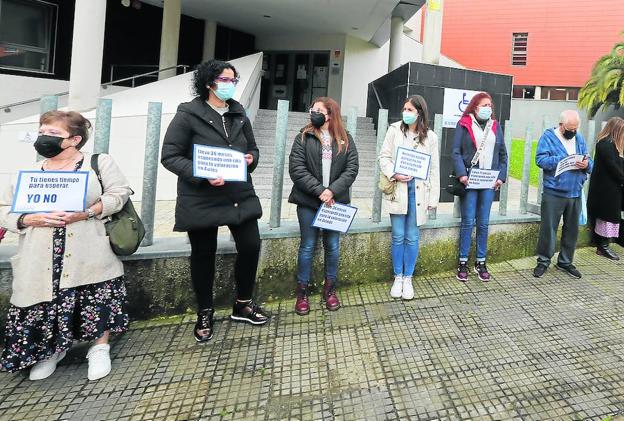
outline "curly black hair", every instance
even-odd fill
[[[194,72],[192,88],[194,95],[198,96],[203,100],[207,100],[209,96],[209,90],[207,87],[213,85],[216,78],[226,69],[231,69],[234,73],[235,77],[239,76],[238,72],[232,64],[218,60],[210,60],[197,66]]]

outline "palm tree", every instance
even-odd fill
[[[624,105],[624,42],[618,42],[612,49],[610,53],[600,58],[595,64],[590,78],[579,92],[578,107],[587,110],[592,118],[600,108],[605,109],[612,105],[617,109]]]

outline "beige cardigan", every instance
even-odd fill
[[[429,130],[424,143],[416,142],[406,139],[400,128],[401,121],[391,124],[386,134],[379,156],[379,163],[381,171],[390,179],[394,174],[394,162],[398,147],[413,148],[418,151],[431,155],[431,163],[427,180],[415,180],[417,226],[422,225],[427,222],[427,207],[437,207],[439,200],[440,190],[438,141],[437,136],[433,131]],[[399,182],[396,189],[394,201],[390,195],[383,195],[386,209],[390,214],[407,214],[408,202],[408,192],[407,183]]]
[[[119,211],[123,206],[132,192],[125,177],[109,155],[101,154],[98,163],[104,186],[103,195],[100,184],[90,164],[91,154],[83,152],[84,160],[81,170],[89,172],[86,202],[88,208],[101,199],[104,211],[94,219],[75,222],[66,227],[65,253],[60,281],[60,288],[68,288],[101,282],[121,276],[124,272],[122,263],[111,249],[104,225],[105,218]],[[16,224],[20,214],[10,213],[17,177],[16,173],[0,197],[0,225],[13,232],[20,234],[17,254],[11,258],[13,277],[11,304],[20,307],[27,307],[38,303],[52,301],[52,244],[53,228],[43,227],[29,227],[19,230]],[[42,166],[41,162],[34,165],[32,169],[38,170]]]

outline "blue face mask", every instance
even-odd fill
[[[227,101],[233,97],[236,89],[236,87],[233,83],[229,82],[217,82],[217,89],[213,91],[218,98],[223,101]]]
[[[409,111],[403,111],[402,115],[402,119],[405,124],[409,125],[414,124],[417,120],[418,113]]]
[[[487,120],[491,117],[492,113],[492,111],[491,107],[487,107],[483,106],[485,107],[479,107],[479,109],[477,115],[478,119],[483,120]]]

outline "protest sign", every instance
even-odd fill
[[[26,213],[60,211],[75,211],[83,212],[86,207],[86,196],[89,172],[85,171],[19,171],[11,212],[16,213]]]
[[[410,176],[423,180],[427,179],[432,156],[409,148],[399,147],[395,158],[394,173]]]
[[[559,161],[557,165],[555,173],[555,177],[559,176],[562,173],[567,171],[576,169],[576,162],[582,161],[584,157],[583,155],[574,154],[566,157]]]
[[[232,149],[208,146],[195,144],[193,152],[193,173],[195,177],[214,179],[221,177],[226,181],[247,181],[247,164],[243,153]]]
[[[336,231],[346,233],[349,229],[357,212],[357,208],[344,204],[336,203],[330,207],[323,204],[319,209],[312,223],[313,227]]]
[[[490,189],[494,188],[494,185],[497,180],[500,171],[496,170],[489,170],[477,168],[472,168],[469,173],[467,189]]]

